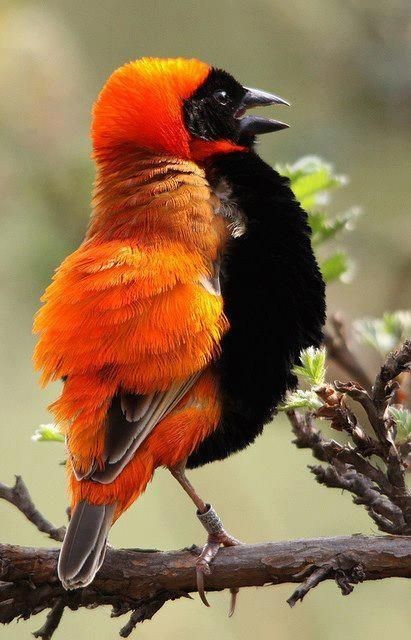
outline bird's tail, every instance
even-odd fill
[[[96,505],[83,500],[74,507],[59,557],[58,566],[58,575],[65,589],[75,589],[87,586],[93,579],[103,562],[105,554],[108,532],[113,520],[116,504],[104,505]]]

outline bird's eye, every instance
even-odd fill
[[[223,90],[219,90],[214,93],[214,97],[219,103],[223,105],[227,105],[229,98],[227,92]]]

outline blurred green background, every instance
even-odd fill
[[[411,7],[409,0],[291,0],[209,0],[203,3],[184,0],[96,0],[2,1],[0,8],[0,191],[1,195],[0,274],[2,428],[0,433],[1,481],[12,483],[15,472],[23,475],[40,509],[58,525],[64,520],[66,507],[64,471],[57,463],[65,456],[61,444],[32,444],[30,437],[36,425],[50,420],[45,407],[58,394],[58,385],[41,392],[31,365],[31,322],[41,293],[61,259],[78,245],[86,227],[93,174],[88,133],[90,110],[95,95],[110,72],[124,62],[142,56],[196,56],[228,70],[246,84],[277,92],[293,102],[293,108],[279,115],[292,124],[291,130],[265,139],[259,150],[271,163],[293,161],[306,154],[319,154],[352,178],[349,187],[340,192],[335,208],[358,204],[365,210],[356,231],[342,240],[357,264],[357,275],[352,285],[336,284],[328,288],[329,311],[343,310],[349,318],[410,306],[410,253]],[[292,611],[285,603],[292,586],[242,590],[236,615],[227,620],[228,593],[210,594],[212,609],[203,608],[198,598],[167,604],[152,622],[147,622],[135,632],[136,637],[203,640],[210,638],[345,639],[400,637],[409,634],[410,585],[400,579],[360,585],[349,598],[342,598],[333,584],[323,584]],[[375,527],[360,507],[353,507],[350,497],[316,485],[306,469],[311,457],[292,446],[289,425],[280,417],[251,448],[229,460],[191,473],[195,486],[222,513],[227,529],[246,542],[372,532]],[[191,505],[168,473],[160,471],[144,497],[115,525],[110,542],[117,546],[178,548],[203,540]],[[66,613],[55,638],[115,638],[122,621],[109,619],[109,609]],[[30,545],[53,545],[8,504],[0,503],[1,541]],[[0,638],[25,639],[42,624],[45,615],[0,629]],[[365,357],[376,367],[377,358],[367,353]]]

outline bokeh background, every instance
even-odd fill
[[[61,259],[78,245],[86,227],[93,174],[88,133],[90,109],[95,95],[112,69],[138,56],[196,56],[229,70],[243,83],[277,92],[292,101],[294,107],[281,115],[293,125],[289,131],[266,138],[259,149],[269,162],[291,162],[306,154],[319,154],[351,177],[350,185],[339,193],[335,209],[359,203],[364,212],[356,230],[341,241],[358,264],[353,284],[333,284],[328,291],[329,310],[343,310],[348,318],[379,314],[386,309],[406,308],[410,301],[410,253],[411,7],[409,0],[209,0],[200,3],[189,0],[55,0],[28,2],[3,0],[0,6],[0,190],[1,198],[0,271],[1,355],[1,481],[12,483],[15,472],[23,475],[40,509],[58,525],[64,520],[66,504],[61,444],[35,444],[29,439],[36,425],[50,420],[45,407],[58,394],[58,385],[40,392],[31,364],[31,322],[41,293]],[[167,604],[152,622],[147,622],[134,633],[143,639],[249,639],[383,639],[409,635],[410,585],[400,579],[360,585],[349,598],[342,598],[333,584],[323,584],[292,611],[285,603],[292,586],[242,590],[235,618],[227,620],[228,594],[210,594],[212,609],[203,608],[198,598]],[[350,497],[316,485],[306,469],[311,457],[292,446],[289,425],[279,417],[254,446],[229,460],[191,473],[199,492],[210,499],[223,515],[226,527],[245,542],[372,532],[374,527],[362,509],[352,505]],[[171,549],[202,542],[202,533],[187,499],[166,472],[160,471],[146,494],[113,529],[111,541],[113,545]],[[115,638],[122,620],[110,620],[109,609],[66,613],[55,638]],[[8,505],[0,503],[1,540],[27,545],[53,545]],[[0,629],[0,638],[20,640],[42,624],[45,615]],[[366,352],[364,356],[376,367],[378,358]]]

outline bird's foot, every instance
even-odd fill
[[[216,556],[221,546],[235,546],[243,543],[226,532],[219,517],[211,505],[207,505],[207,510],[203,513],[197,512],[197,516],[208,533],[207,541],[203,548],[201,553],[197,560],[196,565],[197,584],[198,592],[203,603],[208,607],[210,606],[205,594],[204,579],[204,575],[210,575],[211,571],[210,564]],[[234,614],[238,589],[230,588],[231,596],[231,601],[229,613],[229,618]]]

